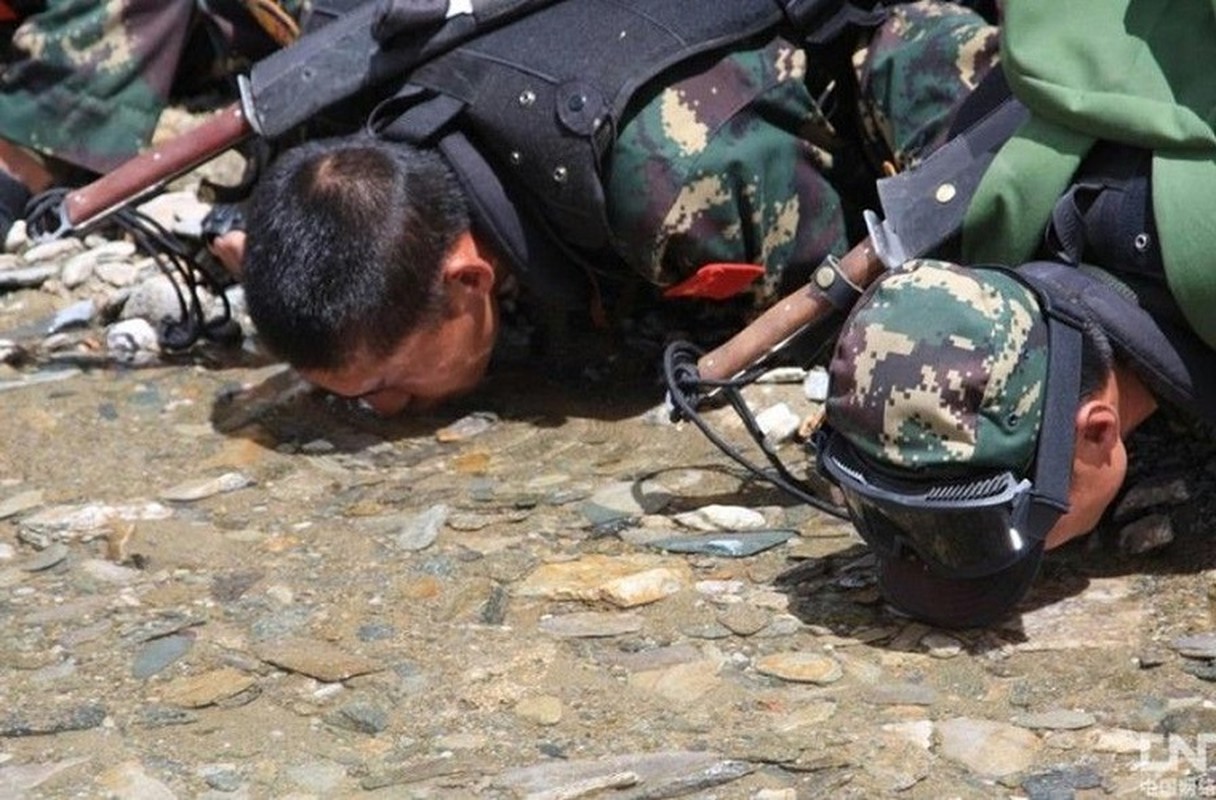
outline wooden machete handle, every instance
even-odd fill
[[[712,380],[726,380],[758,362],[775,348],[806,327],[824,318],[832,311],[833,307],[823,294],[809,284],[784,297],[729,340],[701,357],[698,362],[698,371],[702,378]],[[867,238],[856,246],[839,261],[839,270],[854,284],[863,290],[885,269]]]

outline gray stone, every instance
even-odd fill
[[[668,752],[626,754],[593,760],[563,760],[543,762],[537,765],[506,770],[491,780],[492,787],[515,792],[532,797],[544,792],[562,792],[551,797],[579,797],[569,792],[595,779],[627,773],[636,775],[641,792],[624,795],[630,800],[654,800],[692,795],[696,792],[736,780],[751,772],[753,768],[744,762],[726,761],[711,752]]]
[[[142,319],[157,324],[166,317],[177,319],[181,313],[180,301],[171,279],[166,275],[158,274],[134,286],[123,305],[121,319]]]
[[[436,439],[441,442],[459,442],[482,434],[492,429],[499,421],[498,416],[491,412],[476,412],[460,419],[436,432]]]
[[[206,783],[211,788],[221,792],[230,793],[235,792],[243,785],[243,779],[234,764],[213,764],[199,767],[197,773]]]
[[[106,332],[106,347],[111,356],[123,362],[133,362],[140,361],[160,352],[159,339],[156,330],[149,321],[142,319],[127,319],[109,326]]]
[[[87,326],[92,322],[96,314],[96,305],[92,299],[85,299],[72,304],[58,311],[52,318],[46,330],[46,334],[55,334],[67,330]]]
[[[450,513],[449,506],[440,503],[419,514],[413,515],[399,520],[400,526],[394,540],[398,547],[410,552],[423,550],[435,542]]]
[[[363,701],[354,701],[343,705],[325,718],[326,722],[332,726],[364,734],[375,735],[385,730],[388,726],[388,713],[381,707],[372,703]]]
[[[1122,527],[1119,532],[1119,547],[1121,552],[1130,555],[1139,555],[1163,548],[1174,541],[1175,535],[1171,519],[1167,514],[1151,514],[1134,521]]]
[[[745,604],[737,603],[729,606],[718,615],[718,621],[724,626],[739,636],[750,636],[764,629],[769,623],[772,618],[770,612]]]
[[[69,554],[69,548],[61,543],[56,542],[21,564],[20,568],[30,572],[37,572],[49,569],[63,562]]]
[[[33,264],[41,262],[59,260],[82,251],[84,246],[79,240],[70,237],[61,239],[46,241],[35,245],[24,252],[21,257],[26,264]]]
[[[756,414],[756,422],[768,442],[774,445],[783,443],[792,439],[797,432],[801,424],[801,418],[784,403],[777,403]]]
[[[239,472],[228,472],[215,477],[195,479],[178,484],[162,492],[161,499],[176,502],[187,503],[209,498],[217,495],[239,490],[253,485],[253,479]]]
[[[70,731],[83,731],[99,727],[105,720],[107,713],[106,708],[98,704],[90,703],[72,707],[51,709],[41,708],[28,714],[20,711],[9,711],[0,721],[0,737],[17,737],[54,734]]]
[[[866,691],[865,698],[868,702],[878,705],[916,705],[925,706],[932,705],[937,702],[938,694],[932,687],[921,684],[905,683],[888,683],[875,686]]]
[[[1024,779],[1020,787],[1027,793],[1028,800],[1073,800],[1076,790],[1099,789],[1104,785],[1103,777],[1090,766],[1068,766],[1033,774]]]
[[[803,384],[804,397],[813,402],[823,402],[827,399],[829,384],[829,377],[826,369],[821,366],[816,366],[809,371]]]
[[[1154,477],[1135,484],[1128,489],[1113,513],[1113,519],[1120,521],[1135,513],[1156,507],[1179,505],[1191,500],[1191,494],[1185,478]]]
[[[166,784],[149,774],[138,761],[129,761],[114,766],[106,770],[98,776],[98,782],[108,790],[107,796],[121,797],[125,800],[175,800],[177,796]]]
[[[652,483],[634,482],[617,482],[602,487],[595,491],[582,506],[581,510],[586,518],[593,524],[604,524],[620,519],[658,513],[671,502],[672,496],[668,491]]]
[[[1057,709],[1038,713],[1019,714],[1013,719],[1013,723],[1021,727],[1032,729],[1065,730],[1076,730],[1090,727],[1096,723],[1095,717],[1090,713],[1077,710]]]
[[[314,761],[307,763],[288,767],[286,771],[287,777],[299,787],[322,797],[333,796],[347,776],[346,768],[339,764],[326,761]]]
[[[159,673],[189,652],[194,643],[194,637],[189,635],[171,635],[149,641],[135,656],[131,674],[138,679],[146,679]]]
[[[94,268],[94,274],[102,281],[112,286],[120,288],[132,286],[136,281],[142,268],[141,264],[119,261],[110,261],[96,264]]]
[[[43,493],[39,490],[28,490],[9,497],[0,502],[0,520],[8,518],[43,505]]]
[[[679,524],[689,528],[705,531],[723,531],[754,530],[762,528],[767,524],[763,514],[753,509],[740,506],[709,504],[695,510],[674,515],[673,519]]]
[[[618,636],[642,630],[643,622],[641,616],[631,613],[581,612],[549,617],[541,620],[538,625],[538,630],[551,635],[566,638],[593,638]]]
[[[0,766],[0,796],[16,798],[27,796],[27,792],[34,789],[64,771],[88,762],[89,757],[75,757],[47,763],[19,764]]]
[[[1170,646],[1184,657],[1199,659],[1216,659],[1216,632],[1205,632],[1177,638],[1170,642]]]
[[[785,542],[797,535],[795,531],[783,530],[772,530],[741,533],[725,533],[669,537],[648,542],[650,546],[669,552],[686,553],[735,558],[747,557],[769,549]]]
[[[26,288],[37,288],[59,274],[59,267],[54,265],[46,266],[41,265],[27,267],[18,269],[0,270],[0,290],[12,290]]]

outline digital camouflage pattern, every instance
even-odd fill
[[[1005,469],[1022,472],[1033,456],[1042,411],[1047,364],[1047,330],[1033,293],[1007,272],[981,268],[964,268],[938,261],[919,260],[882,277],[859,301],[841,331],[830,367],[830,389],[826,406],[827,422],[867,456],[881,463],[910,470]]]
[[[892,6],[890,18],[864,48],[856,52],[854,60],[860,89],[861,117],[868,138],[881,143],[896,169],[901,171],[915,164],[919,158],[944,143],[957,108],[999,59],[999,30],[977,14],[949,3],[918,2]]]
[[[706,262],[738,262],[764,265],[767,277],[757,292],[762,302],[780,291],[783,270],[793,263],[805,274],[829,253],[842,254],[848,249],[841,197],[825,175],[834,166],[836,133],[807,87],[807,54],[789,41],[778,38],[759,48],[732,53],[704,71],[673,83],[663,89],[621,128],[606,186],[610,220],[622,256],[647,279],[664,286],[681,281]],[[873,93],[857,111],[877,119],[870,109],[881,108],[883,125],[874,127],[906,161],[944,136],[955,108],[996,60],[997,31],[974,12],[949,3],[918,2],[899,7],[857,55],[863,90]]]
[[[9,42],[0,45],[0,137],[98,173],[114,168],[146,146],[166,105],[188,38],[199,13],[193,0],[48,0],[16,6],[32,6]],[[295,13],[302,13],[303,0],[287,4]],[[188,69],[202,72],[209,65],[191,64]]]

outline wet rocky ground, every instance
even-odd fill
[[[630,798],[994,797],[1069,798],[1216,795],[1205,752],[1216,736],[1216,549],[1212,545],[1212,448],[1197,434],[1161,420],[1139,435],[1132,490],[1102,531],[1049,557],[1033,593],[1010,621],[986,630],[940,631],[896,615],[877,596],[870,555],[848,526],[749,477],[687,424],[667,424],[646,348],[625,349],[584,369],[558,369],[525,356],[500,364],[481,393],[431,417],[384,422],[315,392],[258,351],[254,337],[238,348],[200,347],[184,356],[157,353],[146,322],[175,302],[151,262],[115,237],[39,246],[13,235],[0,259],[0,466],[0,796],[42,798]],[[799,374],[748,391],[774,425],[815,415]],[[180,196],[165,221],[189,232],[202,208]],[[801,447],[789,430],[772,433],[793,463]],[[741,443],[740,426],[717,410],[708,416]]]

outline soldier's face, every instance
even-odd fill
[[[1157,408],[1156,399],[1134,372],[1117,363],[1102,388],[1083,401],[1077,411],[1073,463],[1069,494],[1070,509],[1053,527],[1046,540],[1046,547],[1052,548],[1093,530],[1121,487],[1127,473],[1127,456],[1125,437]]]
[[[442,264],[440,278],[444,299],[442,316],[406,335],[386,356],[377,356],[362,348],[341,368],[300,370],[300,374],[311,383],[340,396],[360,400],[381,416],[424,411],[475,389],[487,370],[499,328],[497,289],[499,271],[470,232],[461,236]]]
[[[491,355],[497,328],[496,320],[465,313],[449,313],[441,320],[406,336],[389,355],[380,358],[361,350],[347,365],[333,370],[300,370],[301,376],[314,385],[341,396],[361,400],[379,415],[390,416],[405,412],[422,412],[473,390],[485,374]]]
[[[1114,500],[1126,476],[1127,464],[1126,450],[1122,439],[1118,439],[1109,450],[1108,457],[1096,463],[1079,464],[1074,460],[1073,476],[1069,493],[1069,511],[1060,517],[1047,535],[1045,544],[1048,549],[1057,547],[1076,537],[1089,533],[1096,527],[1106,509]]]

